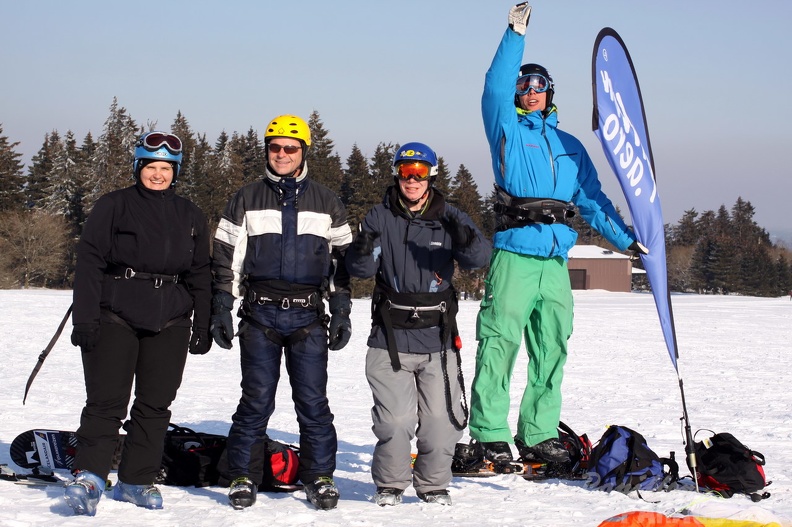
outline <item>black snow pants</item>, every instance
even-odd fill
[[[117,444],[119,430],[126,416],[134,382],[134,401],[124,428],[126,432],[118,474],[119,480],[128,484],[143,485],[152,484],[160,469],[164,440],[171,414],[169,408],[180,386],[185,365],[190,335],[190,326],[173,325],[156,334],[138,334],[124,325],[102,322],[99,343],[95,349],[82,355],[87,397],[77,434],[78,446],[73,469],[90,471],[105,479],[111,469],[112,458]]]

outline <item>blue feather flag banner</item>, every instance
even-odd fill
[[[629,207],[635,234],[639,241],[649,249],[649,254],[641,256],[654,297],[664,338],[674,367],[678,371],[677,363],[678,355],[667,277],[664,225],[659,194],[656,185],[654,166],[643,103],[639,86],[631,58],[620,36],[612,28],[605,28],[597,35],[592,58],[593,92],[593,130],[600,140],[606,157],[620,184]]]

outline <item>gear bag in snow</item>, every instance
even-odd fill
[[[715,491],[727,498],[736,493],[747,494],[755,502],[770,496],[768,492],[758,493],[768,485],[763,468],[766,460],[762,454],[745,446],[730,433],[714,433],[712,437],[694,443],[695,454],[697,459],[697,471],[690,470],[698,482],[699,486]]]
[[[593,449],[589,466],[589,488],[598,488],[609,491],[614,490],[625,493],[635,490],[656,491],[674,489],[678,478],[678,467],[672,452],[669,458],[660,458],[648,445],[642,435],[627,427],[615,425],[610,425]],[[668,471],[663,469],[668,466]]]

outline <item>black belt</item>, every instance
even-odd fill
[[[320,290],[316,287],[290,284],[285,285],[281,284],[275,285],[271,282],[249,282],[245,298],[247,302],[261,305],[274,304],[285,310],[294,307],[316,309],[322,301],[322,295]]]
[[[111,275],[115,280],[126,279],[133,279],[152,280],[156,289],[165,284],[177,284],[181,279],[180,275],[170,275],[135,271],[133,268],[111,264],[106,268],[106,274]]]
[[[494,204],[493,208],[496,214],[497,224],[496,230],[500,231],[516,227],[520,227],[532,224],[545,224],[550,225],[557,223],[569,224],[569,220],[576,215],[573,203],[546,198],[514,198],[502,191],[499,197],[502,201]]]

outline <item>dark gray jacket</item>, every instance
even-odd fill
[[[383,203],[372,208],[363,220],[362,229],[379,234],[374,243],[375,247],[372,255],[366,256],[358,254],[351,245],[346,252],[346,265],[351,276],[366,278],[376,275],[378,280],[400,293],[417,293],[440,292],[451,287],[455,259],[462,269],[475,269],[487,266],[491,253],[491,244],[482,234],[467,214],[448,204],[439,192],[432,190],[429,207],[423,214],[412,216],[399,204],[398,190],[393,186],[388,188]],[[439,352],[443,349],[439,326],[420,329],[398,329],[394,330],[398,352],[421,353]],[[471,227],[475,235],[469,246],[463,249],[452,249],[452,242],[439,219],[446,215],[453,215],[461,222]],[[388,349],[384,329],[374,322],[367,346]],[[445,344],[450,347],[450,337]]]

